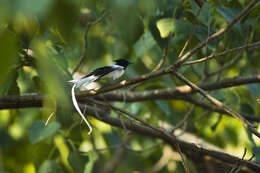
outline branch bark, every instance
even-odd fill
[[[111,117],[108,113],[99,109],[97,110],[92,107],[88,106],[87,107],[87,114],[93,116],[97,119],[113,126],[115,126],[123,129],[125,128],[138,134],[154,138],[158,138],[161,139],[172,146],[174,149],[175,147],[175,142],[179,143],[180,148],[185,154],[192,153],[202,157],[205,156],[209,156],[216,159],[226,163],[234,164],[238,164],[242,166],[247,167],[255,171],[260,171],[260,164],[256,162],[241,159],[225,153],[205,148],[186,141],[184,140],[177,139],[153,129],[149,128],[149,127],[137,124],[131,121],[120,120],[116,118]],[[95,116],[97,112],[98,116]]]

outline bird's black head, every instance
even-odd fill
[[[113,61],[116,62],[116,65],[119,65],[125,68],[129,65],[134,63],[128,61],[124,59],[118,59]]]

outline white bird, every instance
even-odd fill
[[[91,134],[92,130],[92,128],[91,126],[81,111],[78,105],[75,95],[75,88],[77,88],[81,86],[85,86],[89,84],[102,78],[111,78],[114,80],[120,77],[124,74],[125,69],[132,63],[124,59],[113,60],[117,63],[116,64],[111,66],[106,66],[95,69],[94,71],[80,79],[73,80],[67,81],[74,84],[73,85],[71,92],[72,96],[72,100],[75,107],[78,112],[82,118],[86,123],[89,129],[89,133],[87,134]]]

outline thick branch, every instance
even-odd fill
[[[113,101],[124,101],[129,102],[144,101],[148,100],[165,99],[177,99],[184,95],[191,94],[195,92],[192,88],[187,85],[183,85],[185,86],[180,86],[175,88],[159,89],[148,91],[139,92],[123,91],[115,91],[107,93],[103,94],[105,95],[98,96],[100,99],[105,98],[106,100]],[[260,74],[257,74],[245,77],[240,77],[240,76],[232,78],[227,78],[217,82],[205,83],[198,84],[198,88],[199,87],[204,90],[214,90],[227,88],[242,85],[253,83],[260,83]],[[87,91],[85,91],[78,93],[80,101],[83,97],[84,99],[85,93]]]
[[[256,135],[256,136],[260,138],[260,133],[259,133],[256,131],[254,126],[241,115],[237,112],[232,109],[223,103],[213,97],[206,92],[202,89],[196,85],[194,84],[186,78],[180,74],[176,72],[174,73],[176,77],[188,85],[192,88],[197,91],[203,96],[218,107],[225,110],[228,114],[236,118],[241,122],[242,122],[247,129],[252,133]]]
[[[87,106],[87,113],[94,116],[101,121],[120,128],[125,128],[138,134],[154,138],[159,138],[168,143],[174,148],[176,139],[165,134],[145,126],[144,126],[134,123],[131,121],[120,120],[116,118],[114,118],[110,116],[106,112],[99,110],[94,109],[93,107]],[[181,149],[184,153],[188,153],[190,152],[199,156],[210,156],[223,162],[229,163],[232,164],[238,164],[242,166],[244,166],[256,171],[260,171],[260,164],[251,161],[243,160],[237,157],[218,151],[207,149],[205,148],[183,140],[177,139],[177,141]],[[98,114],[98,116],[95,115]]]

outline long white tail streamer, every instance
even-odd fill
[[[80,115],[87,125],[89,129],[88,135],[90,135],[92,131],[92,128],[90,124],[82,113],[78,105],[78,103],[75,96],[75,89],[77,86],[78,85],[74,84],[71,91],[73,104],[77,111]]]

